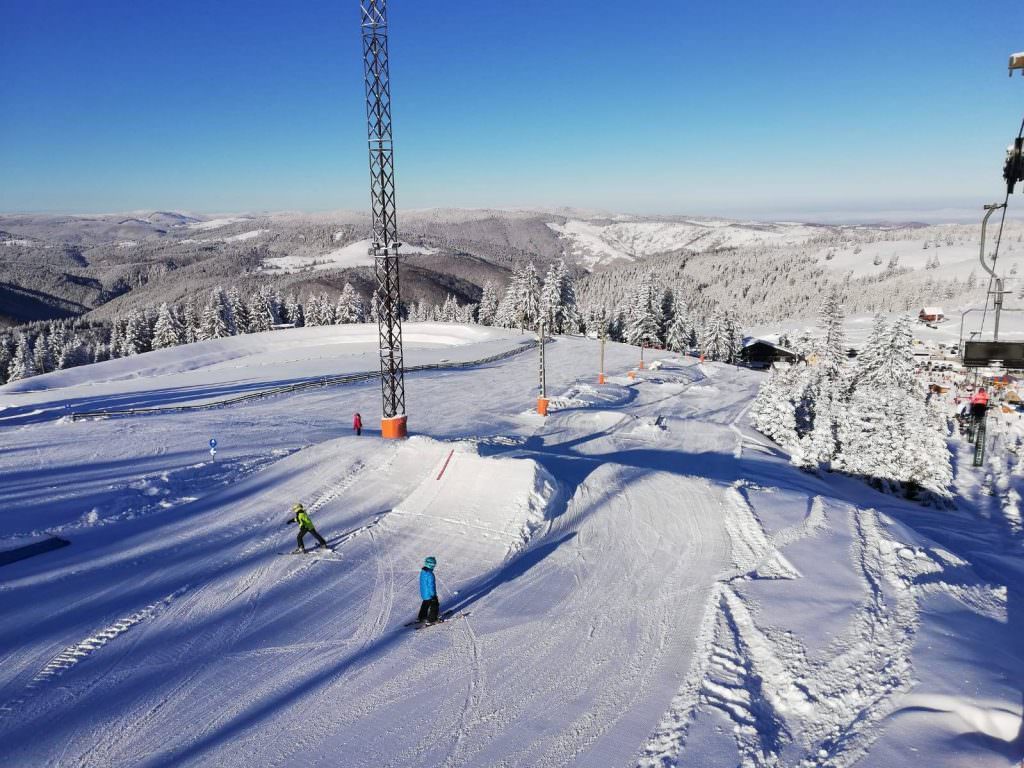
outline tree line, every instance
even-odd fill
[[[284,297],[272,285],[264,285],[245,297],[236,287],[215,287],[203,301],[168,302],[115,315],[110,321],[65,320],[31,323],[0,334],[0,384],[84,364],[130,356],[189,343],[287,327],[318,326],[378,321],[377,294],[370,295],[369,302],[347,282],[336,299],[324,292],[300,298],[293,293]],[[536,331],[543,320],[546,332],[557,334],[590,334],[640,346],[670,349],[677,352],[698,351],[710,359],[736,363],[741,346],[741,331],[735,313],[680,299],[672,288],[660,288],[650,273],[613,309],[595,303],[581,309],[577,300],[575,282],[563,259],[551,264],[542,278],[532,261],[516,267],[504,291],[490,280],[484,285],[479,303],[460,304],[451,293],[441,305],[417,300],[399,307],[404,320],[473,323]]]

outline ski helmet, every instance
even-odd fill
[[[437,563],[437,559],[433,556],[430,556],[425,559],[424,563],[424,567],[431,569],[435,567]]]
[[[304,508],[301,502],[298,502],[292,505],[292,511],[296,513],[303,510]]]

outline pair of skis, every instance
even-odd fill
[[[458,612],[453,609],[441,613],[437,621],[432,622],[415,620],[405,623],[403,627],[410,627],[417,630],[445,623],[449,621],[470,615],[468,611],[464,612]]]
[[[334,546],[323,547],[321,546],[304,551],[300,550],[294,550],[287,552],[279,552],[278,554],[284,556],[305,556],[318,560],[325,559],[342,560],[341,555],[336,553]]]

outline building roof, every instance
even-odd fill
[[[944,314],[942,309],[942,307],[923,307],[919,313],[929,315],[940,315]]]
[[[743,349],[747,349],[758,344],[767,346],[781,352],[795,356],[798,356],[797,353],[774,342],[766,339],[751,337],[744,340]]]

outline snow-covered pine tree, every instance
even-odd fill
[[[546,332],[559,333],[562,320],[561,295],[556,265],[552,263],[549,267],[545,277],[541,291],[540,308],[540,315],[544,319]]]
[[[668,338],[670,331],[674,324],[676,316],[676,300],[674,292],[670,287],[666,287],[662,293],[660,310],[661,309],[660,319],[659,336],[663,344],[668,346]]]
[[[545,320],[546,327],[553,333],[566,333],[578,330],[579,323],[576,305],[575,289],[565,263],[563,259],[550,265],[545,278],[541,294],[540,311]]]
[[[222,286],[218,286],[213,289],[211,296],[211,300],[215,301],[219,306],[219,311],[227,330],[227,335],[236,335],[239,333],[235,319],[232,313],[231,301]]]
[[[493,282],[489,280],[484,284],[478,312],[478,322],[482,325],[490,326],[495,324],[497,314],[499,299],[497,290]]]
[[[203,312],[199,334],[199,339],[204,340],[224,338],[230,335],[229,327],[225,315],[225,305],[222,301],[223,291],[215,288],[211,293]]]
[[[193,343],[199,340],[201,320],[194,301],[190,299],[186,302],[183,313],[182,326],[185,343]]]
[[[351,284],[346,282],[338,299],[334,314],[334,324],[347,324],[363,322],[363,309],[362,300],[355,291]]]
[[[152,349],[163,349],[179,345],[184,343],[184,332],[180,322],[165,301],[159,308],[153,336]]]
[[[320,325],[333,325],[336,321],[336,315],[335,306],[330,297],[326,292],[321,292],[319,299]]]
[[[871,335],[858,361],[857,372],[854,388],[876,388],[893,387],[909,393],[920,393],[920,385],[914,375],[912,322],[909,316],[903,315],[895,320],[887,331],[882,320],[877,318]]]
[[[150,351],[151,343],[149,325],[144,312],[140,310],[136,310],[129,315],[126,322],[121,342],[121,356],[127,357]]]
[[[677,353],[683,354],[689,349],[688,340],[689,335],[688,320],[685,313],[681,311],[682,307],[681,304],[679,308],[676,312],[672,323],[668,330],[666,339],[668,348]]]
[[[522,329],[535,329],[541,316],[541,283],[535,266],[532,261],[527,263],[522,273],[522,278],[517,295],[517,301],[515,311],[517,325]]]
[[[68,335],[65,326],[59,322],[50,323],[50,331],[47,341],[49,349],[49,358],[52,364],[54,370],[62,370],[65,366],[64,349],[68,342]]]
[[[249,308],[243,299],[237,287],[233,286],[227,291],[227,300],[234,326],[234,332],[237,334],[245,334],[251,332],[251,320]]]
[[[62,349],[58,366],[62,369],[71,368],[87,364],[91,361],[91,356],[87,347],[80,335],[77,332],[72,334],[64,345]]]
[[[775,366],[770,375],[763,380],[751,408],[750,417],[755,428],[784,448],[794,448],[798,443],[794,407],[791,399],[792,379],[796,372],[793,367]]]
[[[37,374],[43,374],[53,371],[55,364],[50,352],[45,326],[44,328],[34,340],[32,344],[33,358],[34,367]]]
[[[823,376],[818,380],[819,388],[814,397],[814,417],[812,429],[800,439],[799,448],[792,455],[791,460],[794,465],[813,470],[823,467],[829,469],[837,451],[837,404],[835,399],[837,391],[835,383]]]
[[[646,275],[634,294],[628,310],[625,332],[627,342],[632,345],[647,347],[656,347],[660,345],[660,300],[650,275]]]
[[[295,327],[304,327],[304,314],[303,307],[295,293],[291,291],[285,301],[285,310],[287,321]]]
[[[520,278],[518,269],[514,269],[512,277],[498,306],[496,311],[494,324],[503,327],[513,328],[516,324],[515,310],[516,304],[516,298],[518,291],[518,282]]]
[[[707,360],[724,361],[728,360],[731,343],[729,325],[723,313],[716,309],[711,315],[703,330],[700,340],[700,352]]]
[[[4,336],[0,338],[0,385],[7,383],[8,379],[8,370],[13,354],[13,349],[9,344],[8,337]]]
[[[902,391],[891,389],[859,388],[853,393],[846,410],[838,424],[837,434],[841,447],[833,463],[834,468],[866,478],[876,487],[885,488],[885,481],[897,478],[904,453],[905,439],[902,420],[893,416],[892,410],[901,406],[906,396]]]
[[[844,317],[840,297],[836,288],[826,292],[819,311],[819,317],[824,333],[817,350],[819,358],[818,365],[824,376],[835,382],[840,378],[842,370],[846,360],[846,345],[845,332],[843,327]]]
[[[900,415],[904,421],[903,430],[906,436],[905,451],[905,469],[900,479],[906,483],[908,496],[915,496],[918,488],[922,488],[940,497],[947,498],[951,495],[949,488],[953,478],[949,449],[946,442],[946,419],[940,410],[931,406],[918,396],[904,395],[907,401]]]
[[[440,321],[445,322],[453,323],[458,321],[459,308],[456,300],[453,295],[448,293],[444,302],[438,309],[437,316]]]
[[[725,361],[734,365],[738,364],[742,347],[742,331],[740,327],[735,313],[729,311],[725,311],[723,319],[725,328],[726,350],[726,354]]]
[[[31,343],[26,333],[22,332],[18,334],[13,356],[8,368],[8,381],[13,382],[34,376],[37,372],[35,365]]]

